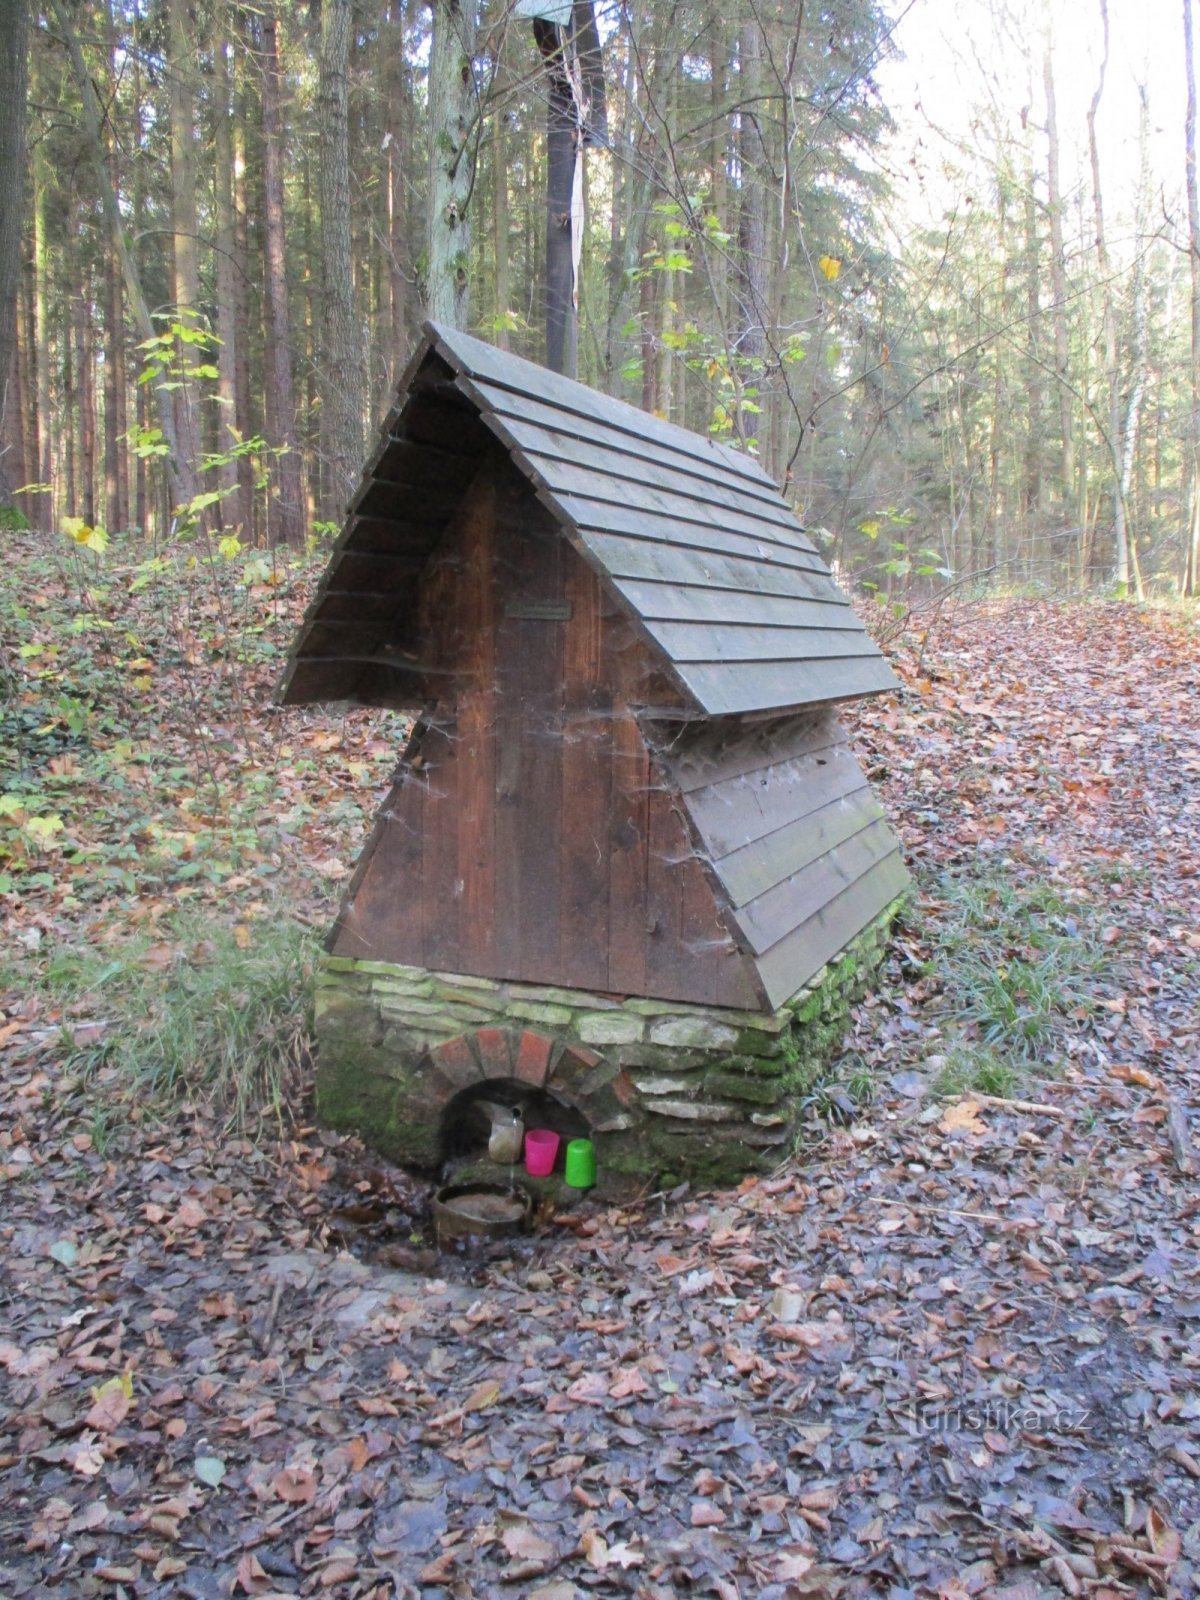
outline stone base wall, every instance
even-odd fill
[[[822,1073],[841,1039],[849,1006],[867,986],[884,953],[897,901],[783,1007],[772,1013],[756,1013],[499,981],[348,958],[324,958],[316,998],[317,1116],[328,1125],[352,1129],[401,1164],[430,1168],[439,1161],[442,1113],[456,1093],[489,1079],[513,1079],[555,1095],[580,1110],[593,1132],[603,1186],[612,1193],[649,1179],[665,1185],[684,1179],[717,1187],[773,1165],[793,1148],[799,1102]]]

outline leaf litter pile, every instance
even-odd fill
[[[777,1174],[723,1194],[659,1194],[623,1209],[586,1201],[515,1246],[438,1257],[421,1237],[426,1189],[297,1117],[251,1139],[198,1097],[157,1116],[122,1093],[116,1055],[79,1049],[105,1022],[102,999],[60,998],[35,979],[59,942],[109,936],[122,917],[161,933],[180,894],[257,929],[285,903],[321,926],[331,899],[308,865],[314,854],[352,856],[362,826],[346,795],[384,782],[385,724],[264,710],[270,651],[244,666],[249,732],[229,725],[224,762],[252,764],[281,743],[322,760],[272,762],[292,824],[259,832],[230,872],[129,887],[124,907],[69,890],[79,856],[43,857],[45,881],[5,900],[7,933],[25,944],[29,979],[4,1001],[0,1132],[0,1593],[40,1596],[678,1596],[1191,1596],[1200,1580],[1200,1181],[1192,1141],[1200,1066],[1200,672],[1194,623],[1149,609],[1015,601],[959,608],[892,644],[906,694],[856,712],[855,735],[920,882],[877,992],[857,1009],[835,1077],[813,1095],[804,1148]],[[145,690],[165,758],[188,711],[159,687]]]

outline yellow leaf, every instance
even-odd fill
[[[818,265],[826,280],[831,282],[837,279],[840,273],[842,265],[841,259],[832,257],[828,255],[822,255],[818,260]]]
[[[63,522],[63,530],[77,543],[101,554],[107,547],[108,541],[107,533],[101,528],[89,526],[79,517],[66,517]]]
[[[99,1385],[92,1387],[90,1392],[93,1400],[99,1400],[108,1394],[120,1391],[128,1401],[132,1401],[134,1393],[132,1374],[132,1370],[127,1370],[120,1375],[109,1379]]]
[[[972,1134],[984,1132],[984,1125],[979,1122],[980,1104],[968,1099],[949,1105],[943,1115],[941,1122],[942,1131],[964,1130]]]
[[[497,1381],[489,1380],[476,1387],[467,1398],[463,1405],[464,1413],[476,1412],[487,1408],[494,1404],[499,1397],[501,1390],[501,1386]]]

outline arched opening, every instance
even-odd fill
[[[442,1110],[439,1132],[439,1159],[441,1163],[461,1164],[486,1159],[492,1126],[492,1106],[501,1111],[518,1110],[526,1128],[543,1128],[558,1133],[561,1143],[559,1157],[570,1139],[590,1137],[591,1128],[587,1118],[580,1110],[547,1088],[535,1086],[514,1077],[485,1079],[456,1093]]]

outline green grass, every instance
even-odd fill
[[[1027,865],[990,863],[971,873],[944,877],[936,885],[941,909],[933,928],[930,970],[943,980],[943,1006],[949,1013],[943,1030],[951,1046],[944,1074],[961,1086],[1003,1095],[1034,1062],[1044,1068],[1053,1066],[1068,1041],[1094,1015],[1112,962],[1102,941],[1100,909],[1082,894],[1067,894]]]
[[[117,1097],[130,1096],[152,1109],[187,1100],[213,1107],[245,1130],[279,1116],[297,1088],[297,1068],[305,1054],[315,941],[310,933],[285,917],[245,924],[219,923],[212,916],[184,915],[114,949],[64,945],[49,952],[35,981],[46,998],[69,1013],[62,1026],[65,1064],[86,1079],[101,1069]],[[82,1027],[71,1019],[103,1020],[108,1024],[99,1043],[83,1043]],[[101,1131],[106,1137],[109,1121],[105,1115]]]
[[[952,1050],[934,1085],[938,1094],[947,1097],[972,1091],[1006,1098],[1012,1096],[1021,1086],[1022,1071],[989,1048],[959,1046]]]

